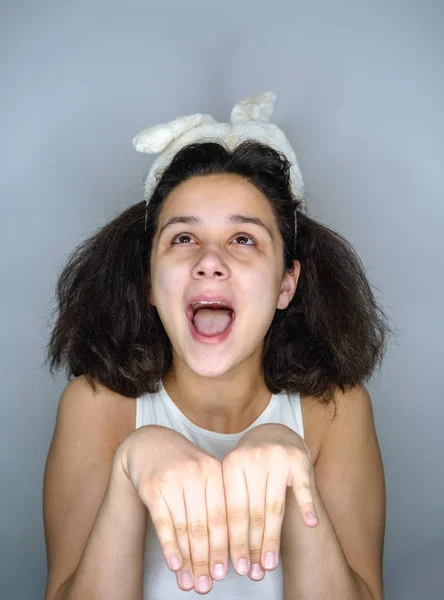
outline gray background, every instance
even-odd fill
[[[307,188],[312,215],[344,234],[356,247],[398,334],[381,369],[369,384],[386,472],[388,506],[385,551],[385,583],[387,600],[432,600],[444,598],[441,580],[444,561],[443,394],[443,160],[443,2],[317,1],[134,2],[98,1],[70,3],[25,1],[2,3],[0,19],[1,243],[1,392],[0,597],[10,600],[43,598],[46,568],[41,508],[42,476],[60,394],[66,383],[62,373],[54,381],[42,367],[57,274],[72,249],[99,226],[131,204],[141,200],[143,177],[152,159],[132,149],[131,138],[146,126],[196,112],[208,113],[226,121],[235,102],[255,91],[275,90],[279,98],[274,120],[284,128],[296,149]]]

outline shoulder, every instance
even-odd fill
[[[333,399],[327,404],[322,404],[316,396],[301,396],[301,405],[304,427],[304,439],[310,449],[315,464],[323,444],[327,444],[334,433],[341,429],[357,427],[371,427],[373,423],[373,411],[371,398],[368,391],[364,385],[348,386],[343,392],[338,386],[334,392]]]
[[[126,397],[111,390],[95,380],[95,391],[85,376],[81,375],[68,383],[61,395],[57,411],[57,422],[62,423],[72,429],[82,429],[95,430],[110,448],[115,450],[120,444],[135,428],[136,402],[134,398]]]

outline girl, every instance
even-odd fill
[[[57,282],[58,316],[47,348],[51,371],[64,365],[70,380],[61,397],[44,479],[44,516],[48,563],[46,600],[164,600],[211,592],[214,598],[378,600],[383,598],[382,563],[385,516],[385,484],[370,398],[364,384],[382,359],[389,330],[384,313],[376,303],[358,256],[343,238],[307,215],[303,202],[303,185],[295,154],[281,130],[269,122],[276,101],[272,92],[249,97],[232,109],[231,124],[219,124],[207,115],[191,115],[141,132],[133,141],[137,150],[160,153],[145,181],[145,201],[132,206],[75,250]]]

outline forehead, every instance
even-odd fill
[[[213,219],[219,217],[224,218],[227,213],[246,211],[253,216],[260,216],[268,220],[271,227],[274,221],[274,215],[270,203],[264,194],[255,186],[245,179],[237,175],[225,174],[217,174],[190,178],[179,185],[170,193],[165,201],[160,214],[159,224],[161,225],[164,220],[176,214],[192,213],[199,214],[204,220],[206,214]]]

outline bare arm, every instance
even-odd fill
[[[143,594],[143,561],[147,510],[122,469],[118,447],[130,432],[130,426],[122,426],[122,403],[125,399],[105,390],[95,395],[84,378],[78,378],[67,386],[60,401],[54,435],[48,455],[44,484],[44,517],[48,562],[48,577],[45,600],[100,600],[141,599]]]
[[[385,524],[385,484],[382,460],[376,433],[371,398],[363,385],[348,389],[345,393],[337,390],[338,410],[337,417],[328,427],[323,438],[319,455],[314,467],[314,500],[319,516],[319,524],[313,528],[306,527],[300,517],[300,512],[291,494],[287,494],[288,500],[283,526],[282,555],[284,578],[284,597],[299,600],[320,598],[339,599],[383,600],[383,551]]]

